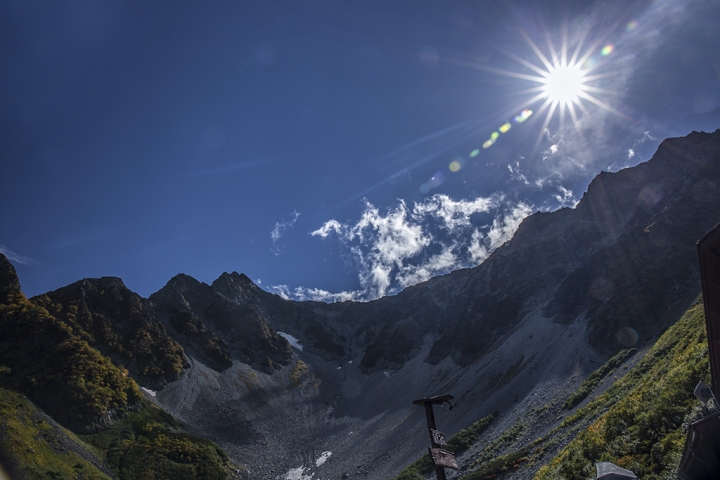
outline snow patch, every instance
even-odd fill
[[[384,374],[386,378],[388,378],[392,375],[387,371],[384,371]]]
[[[297,468],[289,470],[283,479],[284,480],[311,480],[315,474],[305,475],[306,469],[302,466]]]
[[[291,335],[283,332],[278,332],[278,334],[287,340],[290,345],[300,351],[303,351],[303,346],[300,344],[298,339]]]
[[[321,455],[316,461],[316,466],[319,467],[323,465],[329,458],[332,454],[332,452],[330,451],[326,451],[321,454]]]
[[[157,393],[156,391],[151,390],[144,387],[141,387],[141,389],[148,393],[150,395],[154,397],[156,397]]]

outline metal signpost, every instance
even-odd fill
[[[433,408],[434,404],[442,405],[444,403],[448,403],[451,410],[453,405],[449,402],[455,398],[448,394],[445,395],[430,397],[413,401],[412,403],[419,406],[424,406],[425,410],[431,444],[429,451],[434,464],[438,480],[446,480],[444,468],[458,469],[458,465],[453,453],[442,448],[448,446],[444,434],[437,430],[434,417]]]

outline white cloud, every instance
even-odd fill
[[[468,252],[473,263],[478,264],[482,263],[489,255],[488,250],[483,241],[484,237],[483,233],[478,229],[473,231],[470,244],[468,248]]]
[[[630,148],[629,150],[628,148],[628,159],[630,159],[634,157],[635,156],[635,152],[634,149]]]
[[[442,273],[446,273],[454,269],[457,263],[457,258],[453,251],[453,247],[445,247],[441,253],[433,256],[423,263],[419,265],[408,265],[401,267],[396,277],[399,287],[403,288],[409,286],[428,280],[434,276]]]
[[[543,161],[547,161],[547,160],[551,159],[552,156],[556,155],[559,149],[559,148],[558,144],[552,144],[548,149],[542,152],[542,155]]]
[[[280,255],[281,251],[277,244],[278,241],[287,230],[293,227],[300,215],[297,211],[293,211],[289,220],[285,220],[276,222],[274,227],[271,233],[271,237],[273,245],[272,250],[275,255]]]
[[[496,217],[493,221],[492,226],[486,236],[489,241],[488,250],[491,252],[511,239],[523,219],[532,213],[532,208],[526,204],[521,202],[516,205],[506,214],[502,217]]]
[[[553,196],[562,207],[567,207],[574,208],[580,200],[576,199],[572,191],[560,185],[556,187],[560,193],[558,194],[554,194]]]
[[[369,202],[357,223],[342,223],[332,218],[310,234],[323,238],[334,233],[349,253],[358,272],[360,287],[358,291],[333,293],[322,290],[299,287],[292,291],[284,286],[272,287],[275,292],[285,297],[300,300],[338,301],[349,300],[371,300],[427,280],[434,276],[462,268],[475,266],[486,259],[495,249],[510,239],[522,220],[533,211],[526,203],[509,201],[499,194],[468,200],[454,200],[446,195],[437,194],[409,207],[402,199],[396,207],[383,212]],[[477,214],[490,214],[491,218],[481,222]]]
[[[440,194],[436,194],[429,198],[423,203],[415,204],[413,210],[413,217],[417,219],[426,215],[432,215],[441,219],[449,230],[453,230],[459,227],[466,227],[470,225],[470,216],[475,213],[485,213],[496,207],[503,197],[497,195],[485,198],[480,197],[472,201],[464,201],[466,200],[455,201],[451,199],[446,195]]]
[[[516,160],[514,168],[512,165],[508,164],[507,167],[511,175],[510,174],[511,179],[518,181],[526,185],[530,184],[525,174],[520,171],[520,164]]]
[[[311,235],[316,236],[320,236],[323,238],[327,237],[332,231],[339,235],[341,234],[342,226],[338,221],[334,220],[330,220],[324,224],[321,228],[315,231],[311,232]]]
[[[19,255],[3,245],[0,245],[0,253],[6,256],[9,261],[17,263],[24,265],[34,263],[32,259]]]
[[[291,292],[289,288],[285,285],[268,286],[268,291],[274,293],[287,300],[306,301],[310,300],[331,303],[352,300],[357,301],[362,300],[361,292],[342,292],[334,293],[318,288],[313,288],[297,287]]]
[[[291,300],[291,294],[287,285],[274,285],[268,287],[268,291],[277,295],[287,300]]]

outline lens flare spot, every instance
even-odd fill
[[[465,159],[461,157],[458,156],[453,158],[448,167],[450,171],[454,173],[459,171],[464,167],[465,163]]]
[[[484,149],[486,149],[493,145],[495,142],[495,140],[494,139],[490,139],[486,141],[482,145]]]
[[[505,133],[508,132],[511,128],[511,124],[508,122],[507,122],[500,127],[499,126],[499,130],[501,133]]]
[[[444,174],[442,171],[438,171],[427,183],[431,188],[435,188],[441,185],[444,181]]]
[[[491,133],[490,139],[494,141],[499,137],[499,133],[496,131]]]
[[[622,345],[626,347],[631,347],[638,343],[639,338],[639,334],[635,329],[628,327],[623,327],[617,332],[616,337],[617,341]]]
[[[472,158],[476,157],[480,152],[480,150],[479,149],[475,149],[468,155]]]
[[[609,44],[602,48],[601,53],[602,56],[606,56],[610,55],[613,51],[614,50],[614,46],[615,45]]]
[[[520,115],[514,117],[513,121],[517,123],[522,123],[528,119],[533,113],[533,111],[529,109],[524,109],[520,114]]]
[[[632,21],[630,21],[626,26],[626,31],[628,31],[628,32],[633,30],[638,27],[638,22],[634,20]]]

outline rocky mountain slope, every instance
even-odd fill
[[[31,301],[22,294],[14,268],[4,255],[0,254],[0,477],[8,470],[14,479],[97,478],[135,479],[140,478],[189,478],[224,479],[238,472],[222,450],[207,440],[184,433],[174,419],[144,399],[133,377],[157,384],[176,379],[184,366],[183,350],[144,309],[145,301],[125,288],[118,279],[86,280]]]
[[[620,349],[650,345],[692,302],[699,291],[695,242],[720,219],[720,130],[712,134],[697,133],[664,141],[650,161],[616,173],[602,173],[592,181],[577,208],[528,216],[511,241],[496,250],[482,265],[429,280],[392,296],[366,303],[291,302],[264,291],[242,274],[224,273],[209,286],[181,273],[146,301],[126,289],[117,278],[89,279],[30,300],[91,347],[154,393],[147,398],[183,422],[189,430],[218,442],[233,460],[247,467],[247,478],[272,479],[315,474],[315,478],[390,478],[425,451],[424,414],[410,401],[434,394],[449,393],[456,397],[455,409],[437,411],[438,426],[449,436],[493,413],[496,436],[549,402],[562,403],[586,377]],[[8,342],[0,345],[0,354],[19,369],[23,361]]]

